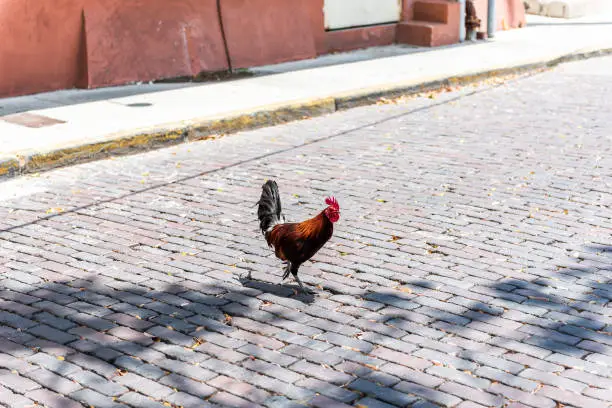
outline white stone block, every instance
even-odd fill
[[[553,0],[546,3],[546,16],[551,17],[568,19],[573,18],[581,17],[587,14],[589,0]]]

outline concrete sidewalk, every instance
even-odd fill
[[[567,60],[612,52],[612,12],[584,18],[569,20],[556,20],[530,15],[527,28],[498,33],[494,40],[436,49],[393,47],[379,52],[384,57],[353,62],[350,55],[323,58],[315,61],[283,64],[275,67],[263,67],[253,70],[256,77],[221,83],[191,84],[171,84],[117,88],[100,91],[70,91],[40,96],[0,100],[0,116],[4,107],[10,112],[21,112],[0,117],[0,178],[33,172],[116,154],[123,154],[260,126],[270,125],[333,112],[354,105],[372,102],[383,96],[414,92],[427,88],[433,89],[450,81],[468,82],[503,73],[549,66]],[[81,103],[77,102],[105,93],[112,96],[107,99]]]

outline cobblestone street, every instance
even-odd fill
[[[35,403],[51,408],[94,407],[321,407],[481,407],[612,407],[612,57],[565,64],[551,72],[390,103],[358,108],[327,116],[137,155],[95,162],[0,183],[0,407],[31,407]],[[255,206],[266,178],[277,179],[287,220],[299,222],[323,210],[326,195],[336,195],[343,213],[331,240],[299,273],[314,295],[299,294],[291,278],[281,284],[282,266],[259,232]],[[252,281],[242,277],[252,270]]]

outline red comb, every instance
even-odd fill
[[[334,210],[339,211],[339,204],[335,197],[331,196],[332,197],[328,197],[325,199],[325,203],[334,209]]]

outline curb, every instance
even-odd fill
[[[157,130],[136,134],[126,134],[115,138],[111,140],[66,148],[61,148],[46,152],[33,152],[17,157],[19,164],[19,174],[34,173],[85,162],[92,161],[112,156],[127,155],[181,143],[185,141],[187,132],[182,129],[176,129]]]
[[[194,124],[189,127],[188,132],[188,141],[205,140],[220,134],[229,134],[241,131],[277,125],[310,117],[319,116],[335,112],[336,108],[335,98],[329,97],[301,102],[285,103],[270,106],[248,112],[243,112],[217,119],[199,122],[196,120]]]
[[[20,166],[18,161],[14,158],[0,158],[0,179],[12,177],[17,176],[20,172]]]
[[[330,97],[325,97],[304,101],[296,101],[263,107],[248,111],[236,112],[217,118],[196,119],[175,124],[108,135],[108,140],[96,142],[44,152],[28,152],[17,157],[0,157],[0,180],[106,158],[112,156],[119,156],[133,154],[193,141],[213,139],[222,134],[228,134],[286,123],[307,118],[314,117],[362,106],[375,104],[382,98],[393,98],[444,89],[449,86],[466,85],[493,78],[539,71],[557,66],[564,63],[608,55],[612,55],[612,47],[593,51],[573,53],[550,60],[450,77],[418,83],[396,83],[386,86],[361,89]]]
[[[573,53],[556,58],[544,61],[491,70],[487,70],[470,74],[449,77],[442,79],[434,80],[417,84],[395,84],[384,88],[379,87],[352,92],[335,98],[337,111],[344,110],[356,107],[374,104],[382,98],[390,98],[410,95],[425,92],[443,89],[449,86],[468,85],[488,79],[506,76],[514,74],[524,74],[552,68],[564,63],[588,59],[603,56],[612,55],[612,48],[607,48],[593,51]]]

